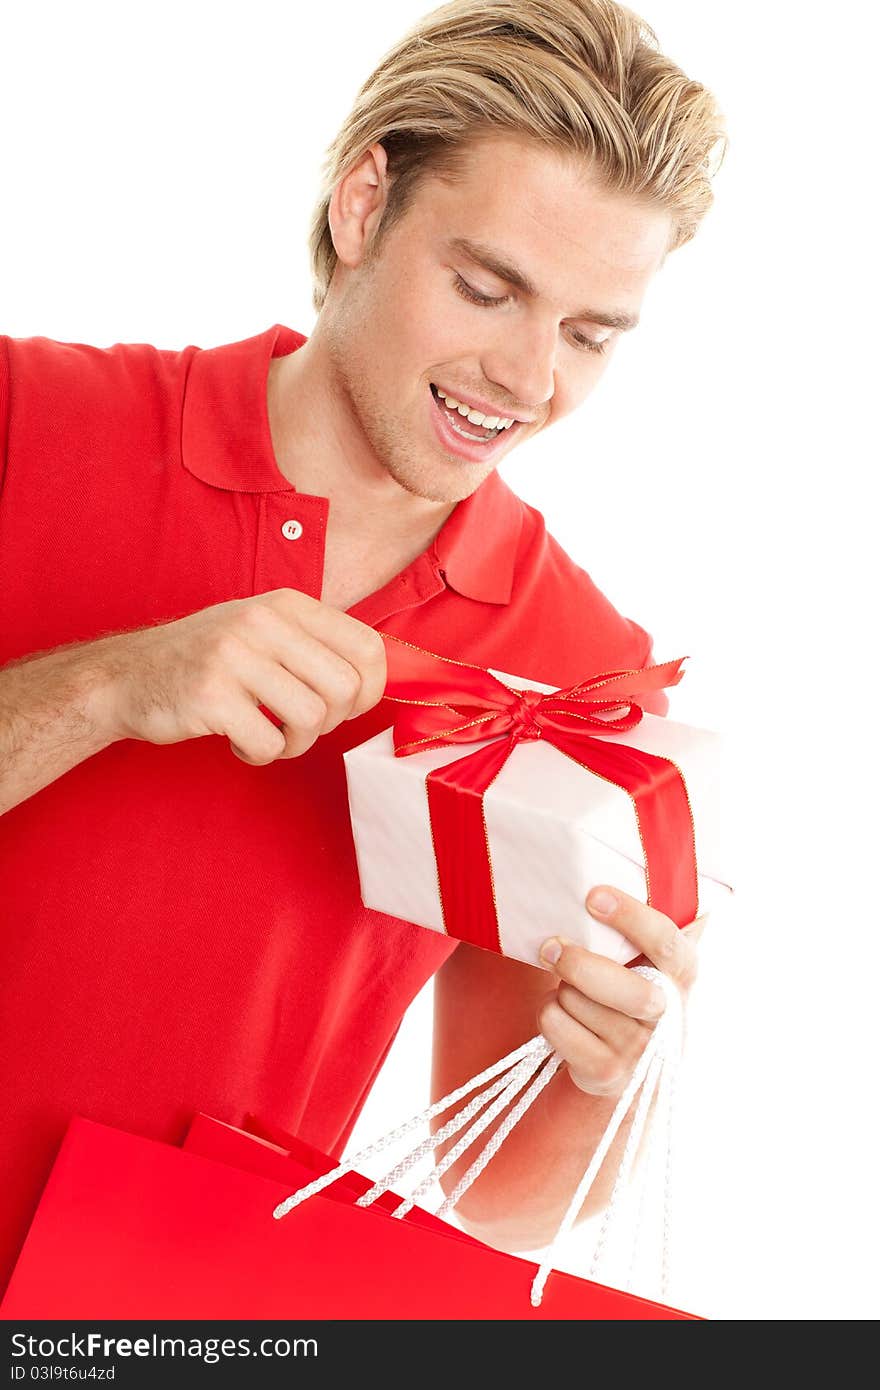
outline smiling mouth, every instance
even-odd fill
[[[519,422],[515,421],[506,428],[496,427],[488,429],[481,424],[476,424],[465,416],[457,409],[450,409],[446,401],[439,396],[437,386],[430,382],[430,388],[436,404],[443,413],[449,427],[463,438],[476,443],[483,444],[495,439],[501,433],[510,433],[515,430]]]

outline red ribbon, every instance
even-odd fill
[[[388,674],[385,697],[402,705],[392,729],[396,757],[460,743],[493,739],[490,744],[427,774],[426,787],[444,924],[448,935],[501,952],[483,797],[519,741],[543,738],[585,769],[627,791],[632,799],[644,856],[649,903],[682,927],[695,919],[698,908],[694,826],[686,787],[679,769],[669,760],[622,744],[602,742],[604,734],[629,731],[641,721],[644,712],[638,697],[679,683],[685,658],[644,668],[601,673],[552,694],[512,690],[483,668],[438,656],[388,634],[380,633],[385,642]]]

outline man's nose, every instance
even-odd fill
[[[525,411],[539,418],[543,415],[547,403],[554,394],[558,344],[558,328],[552,327],[541,331],[532,326],[526,331],[511,330],[509,326],[499,333],[491,348],[482,354],[482,368],[486,378],[502,388],[506,395]]]

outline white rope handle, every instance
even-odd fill
[[[553,1255],[557,1246],[570,1232],[615,1137],[637,1093],[646,1080],[656,1054],[661,1060],[661,1065],[676,1054],[681,1045],[682,1011],[680,995],[673,981],[651,967],[635,967],[635,972],[655,981],[663,987],[666,995],[666,1010],[652,1032],[632,1075],[618,1102],[552,1241],[546,1251],[533,1281],[530,1297],[533,1307],[540,1306],[544,1288],[553,1266]],[[617,1181],[612,1196],[622,1190],[622,1185]],[[668,1273],[668,1251],[664,1256],[664,1265]],[[632,1155],[637,1150],[632,1144]],[[650,1104],[650,1096],[644,1114]]]
[[[642,1233],[646,1223],[654,1156],[662,1139],[666,1147],[662,1159],[662,1225],[660,1237],[661,1252],[659,1297],[664,1301],[668,1296],[672,1241],[674,1182],[675,1173],[672,1151],[674,1124],[674,1105],[679,1063],[683,1047],[684,1021],[679,1007],[679,1016],[672,1016],[673,1032],[668,1041],[659,1085],[657,1111],[653,1124],[648,1126],[644,1142],[640,1193],[625,1287],[632,1290],[635,1286],[635,1274]],[[601,1232],[590,1275],[594,1279],[599,1255],[598,1245],[603,1241]],[[675,1000],[672,1007],[677,1007],[681,1001]]]
[[[593,1253],[589,1277],[595,1280],[610,1230],[619,1207],[619,1199],[628,1186],[633,1163],[644,1131],[651,1103],[657,1090],[663,1065],[663,1056],[655,1052],[642,1088],[608,1203],[603,1214],[602,1223]]]
[[[491,1101],[495,1101],[474,1123],[451,1152],[463,1152],[483,1131],[495,1116],[503,1110],[544,1060],[539,1054],[531,1054],[483,1091],[433,1135],[423,1141],[401,1160],[396,1167],[358,1199],[357,1205],[370,1206],[383,1192],[397,1187],[420,1162],[471,1121]],[[422,1187],[430,1188],[435,1174],[439,1176],[441,1168],[438,1164],[417,1191],[423,1196]],[[406,1215],[399,1208],[394,1211],[395,1216]],[[407,1207],[407,1212],[416,1203],[414,1198]],[[447,1154],[442,1171],[449,1166]]]
[[[558,1053],[552,1053],[546,1061],[541,1063],[542,1068],[524,1095],[511,1112],[505,1119],[471,1166],[462,1177],[451,1194],[443,1202],[437,1214],[442,1217],[447,1215],[480,1174],[526,1111],[553,1077],[564,1061]]]
[[[650,1177],[654,1156],[657,1151],[657,1134],[658,1124],[655,1116],[655,1122],[648,1126],[644,1139],[642,1168],[639,1185],[640,1189],[637,1200],[638,1206],[625,1286],[632,1291],[635,1279],[642,1231],[648,1217],[650,1190]],[[600,1257],[607,1221],[604,1221],[594,1254],[590,1277],[595,1279],[595,1272]]]
[[[540,1305],[544,1286],[552,1268],[552,1255],[556,1247],[571,1231],[614,1138],[648,1072],[657,1044],[655,1030],[618,1102],[598,1145],[561,1221],[534,1279],[531,1292],[531,1304],[536,1307]]]
[[[661,1036],[657,1041],[657,1048],[652,1059],[639,1099],[595,1246],[589,1277],[595,1280],[605,1244],[619,1205],[620,1196],[628,1187],[632,1169],[647,1123],[650,1108],[662,1076],[669,1076],[673,1061],[669,1056],[665,1037]],[[647,1194],[647,1174],[649,1153],[645,1153],[645,1181],[641,1195],[640,1211],[635,1230],[631,1260],[631,1274],[635,1260],[644,1212],[644,1204]],[[639,967],[637,972],[646,978],[656,978],[659,984],[659,973],[652,967]],[[663,1031],[668,1032],[671,1024],[666,1020],[663,1024]],[[675,1009],[675,1001],[671,1005],[667,996],[667,1008]],[[663,1111],[662,1096],[658,1095],[659,1108]],[[656,1126],[650,1132],[652,1137]]]
[[[479,1137],[492,1122],[509,1106],[516,1096],[529,1082],[536,1069],[532,1059],[527,1059],[526,1070],[522,1070],[524,1064],[520,1064],[511,1075],[508,1085],[494,1102],[471,1126],[462,1137],[415,1189],[416,1190],[395,1209],[394,1216],[400,1218],[405,1217],[415,1204],[425,1197],[448,1169]],[[539,1059],[537,1066],[541,1066],[544,1059]]]
[[[680,999],[676,994],[677,1018],[675,1023],[676,1033],[669,1045],[669,1055],[661,1078],[658,1104],[665,1130],[664,1190],[663,1195],[663,1227],[661,1253],[661,1300],[665,1301],[669,1290],[676,1172],[673,1151],[675,1120],[675,1109],[678,1091],[679,1066],[684,1046],[684,1017]]]
[[[468,1125],[458,1142],[392,1213],[402,1219],[499,1115],[520,1095],[500,1125],[440,1207],[437,1216],[446,1216],[476,1179],[564,1062],[540,1033],[461,1086],[289,1196],[273,1210],[277,1220],[296,1207],[484,1085],[491,1082],[429,1138],[418,1144],[390,1171],[356,1201],[360,1207],[371,1205],[449,1138]],[[540,1305],[557,1246],[571,1231],[615,1137],[640,1090],[640,1095],[593,1255],[592,1278],[601,1257],[622,1194],[627,1185],[655,1094],[665,1131],[665,1154],[662,1273],[663,1294],[668,1286],[670,1233],[672,1116],[678,1056],[681,1052],[683,1028],[681,1000],[675,983],[654,968],[642,966],[633,971],[659,983],[666,993],[666,1010],[656,1024],[535,1275],[530,1295],[533,1307]]]
[[[510,1132],[545,1087],[562,1060],[556,1061],[552,1054],[548,1059],[542,1057],[531,1085],[498,1127],[492,1137],[474,1160],[438,1210],[437,1216],[446,1216],[480,1174]],[[438,1180],[449,1169],[469,1144],[456,1145],[456,1150],[451,1150],[439,1164],[437,1171]],[[408,1211],[420,1197],[426,1196],[434,1180],[434,1173],[430,1173],[405,1207]],[[396,1211],[394,1216],[406,1216],[406,1211]],[[516,1092],[512,1090],[507,1105]],[[465,1136],[470,1142],[470,1130]],[[504,1106],[498,1106],[499,1114]]]
[[[532,1053],[543,1052],[545,1056],[552,1050],[543,1035],[537,1035],[444,1097],[350,1157],[341,1161],[336,1167],[304,1187],[291,1194],[273,1210],[274,1219],[281,1219],[304,1201],[323,1190],[344,1175],[360,1166],[364,1160],[371,1158],[468,1095],[479,1086],[506,1071]]]

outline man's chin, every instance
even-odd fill
[[[427,472],[417,472],[386,462],[387,469],[396,482],[409,493],[428,501],[453,505],[467,498],[478,488],[492,470],[471,467],[456,460],[453,465],[457,476],[445,477]]]

